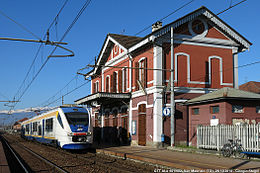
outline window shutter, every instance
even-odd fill
[[[147,88],[147,58],[145,58],[144,61],[144,69],[145,67],[144,72],[144,76],[143,87],[146,88]]]
[[[93,81],[92,86],[93,93],[96,93],[95,81],[94,83]]]
[[[135,65],[135,84],[136,90],[139,90],[139,86],[137,81],[139,78],[139,62],[136,62]]]
[[[124,77],[123,77],[124,79],[123,83],[124,81],[124,88],[123,89],[125,93],[126,91],[127,86],[126,88],[127,82],[127,71],[125,67],[124,71],[124,75],[123,73]]]
[[[105,82],[105,92],[109,92],[109,82],[108,84],[109,80],[109,77],[107,75]]]
[[[99,81],[97,81],[96,84],[96,92],[99,92]]]
[[[114,88],[113,84],[114,72],[111,76],[110,81],[110,92],[113,93],[114,91],[114,89],[112,88]]]
[[[116,93],[116,86],[117,88],[116,83],[117,77],[116,76],[116,72],[113,72],[113,92]]]
[[[122,70],[119,70],[118,73],[118,83],[119,93],[122,93]]]

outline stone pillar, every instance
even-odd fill
[[[233,48],[232,52],[233,54],[233,87],[237,89],[239,88],[238,83],[238,53],[237,48]]]
[[[153,73],[154,77],[154,81],[155,91],[153,95],[154,96],[153,103],[153,143],[157,146],[159,146],[161,143],[161,136],[163,132],[162,125],[162,115],[163,101],[163,97],[162,93],[163,89],[163,72],[160,70],[154,70]],[[163,67],[163,50],[161,46],[155,45],[154,46],[154,58],[153,56],[154,69],[162,69]]]

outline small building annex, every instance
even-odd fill
[[[259,94],[260,94],[260,82],[253,81],[249,81],[249,82],[243,84],[239,86],[239,89],[242,90],[252,92]]]
[[[21,129],[21,123],[24,121],[28,120],[28,118],[24,118],[22,119],[17,121],[13,124],[12,129],[16,131],[20,131]]]
[[[260,94],[249,92],[227,87],[215,91],[190,100],[184,104],[188,106],[189,114],[189,143],[196,144],[196,139],[197,126],[199,125],[208,126],[206,125],[231,124],[235,124],[233,125],[244,123],[260,123]]]
[[[91,94],[75,101],[76,104],[88,105],[92,107],[92,114],[95,126],[101,128],[101,136],[103,140],[110,140],[118,127],[125,129],[130,136],[132,145],[153,145],[157,146],[162,144],[161,137],[163,133],[165,136],[164,143],[170,144],[170,130],[171,126],[169,117],[163,117],[163,107],[170,107],[170,95],[165,89],[169,81],[170,75],[171,62],[174,61],[174,87],[176,107],[175,120],[175,144],[187,144],[189,139],[188,114],[187,107],[182,104],[186,101],[212,91],[225,87],[231,87],[238,88],[238,54],[242,51],[249,49],[251,43],[212,12],[205,7],[202,7],[162,27],[162,22],[157,22],[153,25],[152,32],[144,37],[139,37],[114,34],[108,34],[106,37],[94,68],[86,75],[86,78],[91,77]],[[171,60],[171,27],[174,31],[174,58]]]

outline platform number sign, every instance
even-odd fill
[[[171,111],[170,107],[164,107],[163,110],[163,116],[170,116],[171,115]]]

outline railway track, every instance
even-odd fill
[[[28,167],[23,161],[12,148],[8,143],[2,136],[1,134],[0,137],[0,142],[1,142],[5,152],[6,160],[7,158],[9,168],[11,172],[15,172],[19,170],[23,172],[29,172],[29,168]]]
[[[124,160],[123,158],[119,158],[113,157],[106,155],[97,153],[82,151],[81,153],[77,152],[70,152],[62,150],[57,149],[53,147],[44,145],[34,142],[27,141],[16,136],[6,135],[5,137],[20,155],[26,151],[27,155],[30,155],[39,160],[43,160],[41,161],[45,163],[38,164],[37,168],[35,168],[35,160],[32,165],[32,159],[29,159],[24,153],[22,157],[25,161],[29,165],[33,172],[36,172],[40,170],[45,170],[49,172],[114,172],[122,172],[126,173],[131,172],[152,172],[157,168],[148,164],[140,163],[128,160]]]
[[[12,164],[10,165],[9,165],[11,172],[23,172],[27,173],[34,172],[37,170],[33,170],[26,162],[25,158],[18,154],[17,152],[21,153],[23,150],[27,152],[22,152],[25,154],[21,155],[24,156],[26,155],[30,157],[30,160],[33,160],[35,165],[39,166],[40,170],[39,168],[40,171],[57,172],[68,173],[67,171],[59,167],[59,166],[45,158],[38,154],[32,150],[18,143],[17,144],[20,148],[19,147],[19,151],[14,150],[14,149],[5,138],[1,137],[3,139],[1,139],[5,146],[6,146],[8,150],[5,150],[10,154],[6,154],[11,158],[8,159],[13,161],[8,163]],[[14,161],[13,159],[14,157]]]

